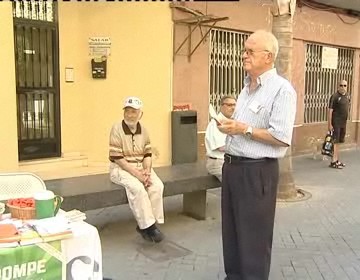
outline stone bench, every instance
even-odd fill
[[[85,176],[52,180],[45,181],[47,188],[55,193],[64,197],[64,201],[61,208],[65,210],[77,209],[84,211],[109,207],[128,203],[126,193],[124,188],[111,182],[109,178],[109,174],[99,174],[97,175],[89,175]],[[197,219],[206,219],[206,190],[220,187],[220,183],[216,178],[208,173],[203,162],[197,162],[195,163],[190,163],[154,168],[156,173],[160,177],[164,184],[164,197],[183,194],[183,212],[188,215]]]

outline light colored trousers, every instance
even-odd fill
[[[147,228],[156,222],[160,224],[164,223],[163,198],[163,193],[164,185],[152,168],[150,177],[152,185],[146,188],[144,186],[138,179],[126,171],[122,169],[115,163],[110,163],[110,180],[114,183],[122,186],[125,188],[130,207],[140,229],[144,229]],[[139,169],[143,167],[140,166]]]
[[[215,159],[207,158],[206,167],[208,172],[213,175],[217,177],[220,182],[222,182],[222,168],[224,163],[224,159]]]

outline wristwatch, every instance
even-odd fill
[[[251,139],[253,132],[253,128],[250,126],[248,126],[245,132],[245,136],[249,139]]]

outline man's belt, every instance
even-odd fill
[[[125,160],[129,163],[141,163],[144,161],[142,160],[138,161],[136,160]],[[115,163],[115,160],[114,159],[110,159],[111,162]]]
[[[262,162],[270,160],[276,160],[273,158],[266,158],[268,157],[260,158],[255,158],[257,159],[245,157],[240,156],[236,156],[228,154],[225,154],[224,157],[224,161],[229,164],[234,164],[249,163]]]

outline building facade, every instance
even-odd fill
[[[165,165],[170,163],[170,118],[172,91],[172,29],[171,10],[168,3],[123,3],[89,2],[58,2],[50,7],[27,1],[15,3],[8,1],[0,3],[0,39],[2,43],[3,58],[0,62],[1,66],[1,103],[0,118],[3,120],[0,125],[0,171],[38,171],[86,166],[101,167],[106,170],[108,163],[108,144],[109,134],[112,124],[122,119],[123,113],[122,108],[123,100],[129,96],[139,96],[144,102],[144,112],[142,121],[149,131],[153,146],[158,152],[157,164]],[[92,58],[96,63],[106,59],[106,78],[92,78]],[[92,41],[106,40],[106,46],[93,46]]]
[[[174,81],[173,100],[174,104],[189,104],[198,111],[199,151],[200,158],[204,155],[204,133],[208,120],[208,104],[212,103],[216,108],[222,95],[231,95],[237,96],[240,92],[245,74],[242,70],[241,59],[242,46],[247,37],[257,29],[263,29],[271,31],[272,25],[271,1],[259,1],[243,0],[239,2],[226,3],[198,2],[187,2],[186,7],[192,10],[192,15],[184,9],[175,9],[173,16],[175,23],[175,32],[174,49],[178,51],[174,57]],[[358,18],[334,13],[304,6],[297,6],[293,22],[293,40],[292,81],[298,95],[298,104],[293,143],[293,154],[307,153],[312,149],[311,145],[314,139],[319,143],[327,131],[327,118],[326,114],[329,96],[336,91],[338,80],[343,79],[348,80],[351,97],[351,109],[346,141],[351,147],[359,142],[359,102],[360,86],[359,81],[360,73],[359,69],[360,61],[360,23]],[[196,22],[192,25],[185,19],[191,16],[204,21],[203,29],[195,28]],[[217,20],[208,36],[194,52],[192,52],[204,33]],[[187,37],[191,38],[179,49]],[[212,19],[208,20],[205,15],[212,15]],[[193,34],[189,35],[194,28]]]
[[[171,111],[177,106],[188,105],[197,112],[199,159],[204,156],[204,133],[208,120],[208,104],[212,103],[216,108],[221,97],[230,94],[236,96],[240,93],[245,75],[242,69],[241,54],[244,42],[250,33],[258,29],[272,30],[271,1],[243,0],[239,2],[198,2],[160,3],[118,2],[57,2],[52,8],[31,2],[27,6],[6,2],[0,2],[0,39],[2,43],[3,58],[0,62],[1,71],[0,80],[1,91],[0,130],[0,171],[29,171],[44,175],[43,171],[58,169],[74,170],[83,166],[105,172],[108,164],[108,138],[111,125],[122,118],[122,100],[128,96],[138,96],[144,101],[144,114],[142,121],[148,129],[156,152],[155,166],[171,164]],[[293,154],[307,153],[310,149],[309,142],[310,137],[322,139],[327,129],[326,109],[329,96],[336,91],[336,85],[339,79],[347,79],[351,96],[351,110],[348,125],[347,143],[354,145],[359,142],[360,46],[360,23],[357,18],[305,7],[297,7],[294,18],[293,31],[293,45],[292,82],[298,94],[298,106],[294,133]],[[103,71],[106,60],[106,78],[93,78],[93,71]]]

